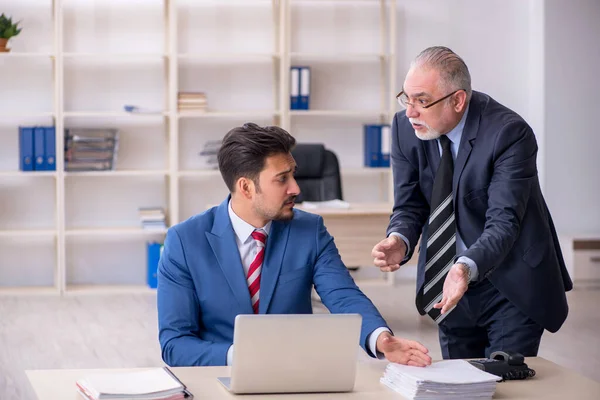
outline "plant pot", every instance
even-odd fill
[[[2,38],[0,38],[0,52],[9,52],[10,50],[11,49],[7,48],[8,39]]]

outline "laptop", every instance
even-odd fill
[[[237,394],[270,393],[346,392],[354,390],[362,317],[358,314],[261,314],[259,315],[238,315],[235,320],[234,333],[234,348],[231,372],[231,377],[222,377],[217,379],[230,391]]]

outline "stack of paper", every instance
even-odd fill
[[[140,372],[106,373],[90,375],[76,382],[78,392],[87,400],[99,400],[101,399],[112,400],[138,399],[143,400],[178,400],[186,398],[190,395],[185,386],[166,368],[156,368]]]
[[[434,363],[427,367],[414,367],[391,363],[386,368],[384,375],[379,381],[409,399],[490,399],[494,394],[499,377],[480,370],[464,360],[448,360]]]

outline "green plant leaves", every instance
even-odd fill
[[[16,36],[22,31],[18,26],[20,22],[14,23],[12,22],[12,18],[7,17],[4,13],[0,17],[0,38],[9,39],[12,37]]]

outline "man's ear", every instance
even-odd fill
[[[236,183],[236,188],[239,193],[245,198],[247,199],[251,199],[255,193],[254,182],[250,179],[244,178],[246,177],[240,177]]]
[[[466,107],[466,101],[467,95],[465,91],[461,90],[455,94],[453,100],[453,106],[454,110],[458,113],[463,111]]]

